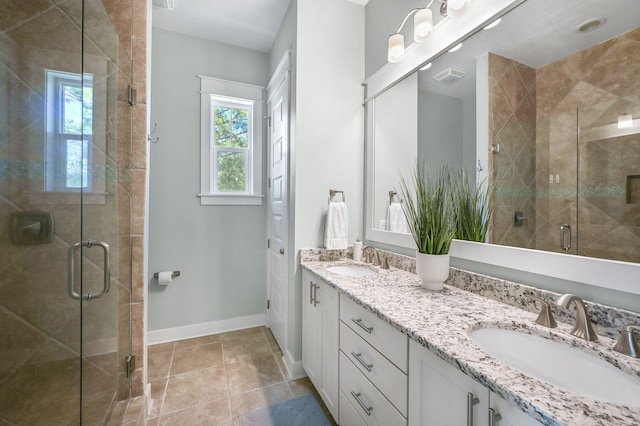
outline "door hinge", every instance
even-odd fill
[[[135,370],[135,355],[131,354],[130,354],[126,357],[125,361],[126,367],[126,377],[128,378],[132,376]]]
[[[266,117],[268,122],[268,127],[271,127],[271,116],[267,116],[269,117]]]
[[[270,309],[270,301],[268,298],[267,303],[267,310]]]
[[[128,85],[128,103],[132,106],[136,105],[137,103],[137,90],[135,89],[130,85]]]
[[[270,248],[270,239],[268,239],[267,242],[267,248]]]
[[[271,178],[268,178],[268,188],[271,188]]]

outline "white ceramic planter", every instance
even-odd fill
[[[444,281],[446,281],[449,275],[450,258],[449,254],[443,255],[433,255],[416,252],[416,274],[421,278],[423,288],[430,290],[439,291],[443,289]]]

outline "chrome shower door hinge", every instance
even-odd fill
[[[131,106],[135,106],[137,103],[137,90],[135,89],[130,85],[128,85],[128,102]]]
[[[270,309],[270,301],[268,298],[267,303],[267,310]]]
[[[134,371],[135,371],[135,355],[131,354],[130,354],[126,357],[125,361],[126,367],[126,377],[128,378],[132,376]]]

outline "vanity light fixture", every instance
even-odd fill
[[[458,16],[462,14],[464,10],[464,9],[468,2],[467,0],[449,0],[445,3],[447,3],[447,15],[450,16]]]
[[[440,11],[441,15],[445,16],[449,15],[454,16],[460,15],[465,7],[469,0],[434,0],[430,0],[424,8],[416,8],[409,11],[405,16],[397,31],[389,36],[388,45],[388,62],[393,63],[401,62],[404,58],[405,54],[404,37],[400,32],[410,17],[414,15],[414,41],[420,43],[426,41],[434,29],[433,14],[430,8],[434,1],[442,3]]]
[[[633,118],[631,114],[626,114],[624,115],[620,115],[618,118],[617,128],[620,129],[624,129],[633,127]]]
[[[482,29],[484,30],[488,30],[494,28],[500,24],[502,18],[499,18],[497,19]]]
[[[449,50],[447,51],[450,53],[456,52],[457,51],[461,49],[463,45],[463,43],[459,43],[459,44],[455,46]]]
[[[403,60],[405,55],[404,38],[402,34],[397,33],[389,36],[388,47],[388,62],[393,63],[397,63]]]

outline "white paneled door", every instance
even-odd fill
[[[290,257],[288,241],[288,175],[289,93],[289,64],[288,53],[276,70],[267,88],[268,94],[269,127],[268,136],[269,160],[268,171],[269,175],[268,186],[268,252],[267,308],[266,322],[283,351],[287,348],[288,271],[288,261]]]

